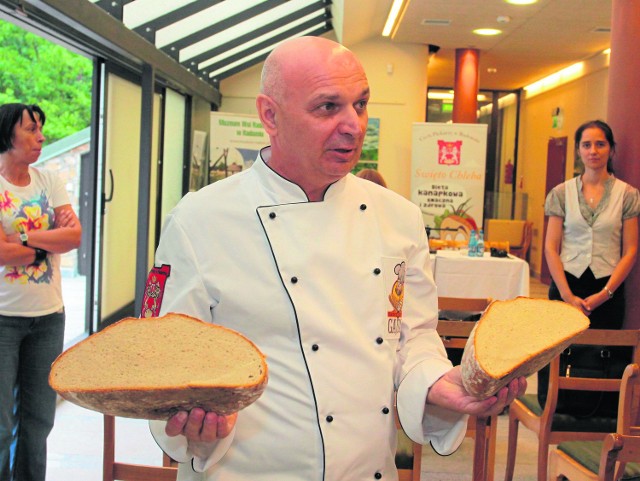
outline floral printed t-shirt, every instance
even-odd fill
[[[22,231],[47,230],[54,228],[54,209],[70,202],[63,183],[54,172],[32,168],[28,168],[31,179],[30,185],[22,187],[13,185],[0,175],[0,222],[6,236]],[[38,264],[15,266],[10,265],[0,266],[0,315],[32,317],[54,313],[63,307],[60,266],[60,255],[49,253],[45,261]]]

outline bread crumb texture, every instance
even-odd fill
[[[223,414],[237,411],[256,400],[265,388],[267,380],[267,366],[264,356],[254,344],[239,333],[221,326],[209,324],[182,314],[171,313],[159,318],[127,318],[91,336],[61,354],[51,367],[50,384],[64,398],[88,408],[116,415],[149,419],[163,419],[180,409],[202,407]]]
[[[501,387],[517,376],[528,376],[540,369],[569,345],[571,340],[588,328],[589,320],[579,309],[561,301],[557,301],[519,297],[511,300],[494,302],[490,305],[476,325],[466,346],[462,361],[463,381],[468,391],[484,396],[494,394]]]

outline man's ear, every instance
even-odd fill
[[[259,94],[256,99],[256,104],[258,115],[265,131],[270,135],[275,134],[277,127],[276,116],[277,104],[268,96],[263,94]]]

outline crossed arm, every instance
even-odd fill
[[[7,235],[0,228],[0,265],[26,265],[34,262],[37,248],[52,253],[65,253],[80,246],[82,230],[80,223],[70,204],[65,204],[54,209],[55,215],[55,221],[54,228],[49,230],[34,230],[28,232],[28,246],[23,246],[18,233],[14,233]]]

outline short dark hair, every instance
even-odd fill
[[[0,154],[7,152],[13,148],[14,132],[14,128],[17,124],[22,122],[23,113],[26,109],[32,121],[37,122],[35,114],[39,114],[39,120],[43,126],[45,123],[45,115],[42,109],[37,104],[10,103],[0,105]]]
[[[607,170],[610,174],[614,172],[612,160],[616,149],[616,143],[614,139],[613,131],[609,125],[603,121],[599,120],[590,120],[579,126],[575,133],[574,139],[575,143],[575,151],[578,159],[579,157],[579,146],[584,130],[591,128],[598,128],[603,132],[610,146],[610,156],[607,162]]]

